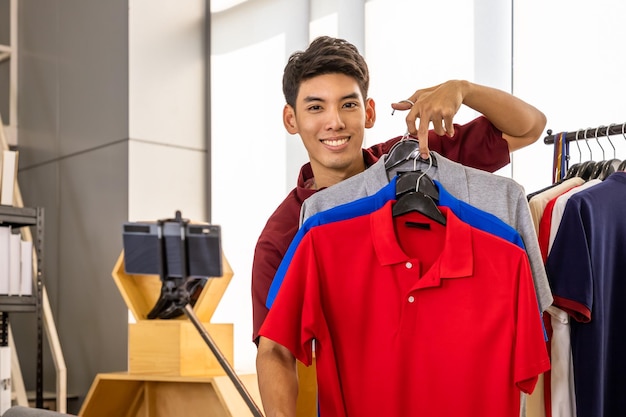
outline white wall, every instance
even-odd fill
[[[130,0],[129,5],[129,128],[129,200],[128,217],[130,221],[173,218],[176,210],[181,210],[183,217],[198,221],[205,220],[206,196],[205,98],[206,94],[204,48],[205,26],[205,0],[186,1],[184,9],[174,2],[146,0]]]
[[[615,0],[581,1],[555,0],[546,2],[541,0],[515,1],[514,40],[514,93],[522,97],[540,108],[548,117],[547,127],[555,133],[626,122],[626,101],[623,96],[626,89],[626,79],[623,75],[626,64],[626,57],[623,53],[626,28],[623,24],[623,17],[626,12],[626,2]],[[515,153],[514,178],[524,186],[528,193],[550,185],[553,147],[544,144],[542,137],[538,142]],[[605,138],[599,141],[591,140],[587,142],[592,150],[592,159],[586,142],[581,141],[582,160],[602,160],[602,152],[600,146],[604,146],[607,159],[612,158],[613,150],[609,141]],[[616,152],[619,159],[626,159],[626,138],[614,135],[610,140],[617,148]],[[570,143],[571,163],[577,163],[580,156],[576,143]]]

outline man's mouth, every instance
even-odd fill
[[[349,138],[339,138],[335,139],[322,139],[321,142],[327,146],[336,147],[346,144],[349,140]]]

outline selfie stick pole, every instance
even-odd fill
[[[184,311],[187,316],[196,328],[208,346],[219,363],[233,383],[241,396],[246,403],[254,417],[263,417],[262,413],[245,387],[215,342],[198,318],[189,302],[190,298],[190,294],[185,288],[184,281],[188,278],[189,264],[187,255],[186,232],[187,221],[182,218],[180,210],[176,212],[175,222],[179,223],[181,236],[181,276],[185,279],[174,280],[178,287],[172,292],[175,294],[177,306]],[[164,241],[162,241],[161,249],[161,276],[162,280],[168,271],[166,258]],[[162,221],[158,222],[161,226]]]
[[[184,307],[184,312],[197,329],[203,339],[209,347],[214,355],[233,383],[241,396],[248,406],[254,417],[263,417],[263,415],[245,387],[234,371],[229,363],[202,324],[198,319],[189,303],[186,303]]]

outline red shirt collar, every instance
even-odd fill
[[[445,234],[445,241],[440,255],[427,274],[437,280],[441,278],[455,278],[468,277],[473,274],[473,267],[474,253],[471,235],[471,227],[457,218],[448,207],[438,206],[446,218]],[[377,256],[381,265],[389,265],[406,262],[410,259],[400,246],[396,234],[396,229],[392,212],[392,207],[395,201],[390,201],[381,209],[371,214],[372,238]],[[412,219],[423,222],[434,224],[435,222],[417,213],[410,213],[400,218]]]

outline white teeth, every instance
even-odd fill
[[[323,140],[323,143],[327,144],[327,145],[335,147],[338,146],[342,145],[348,142],[348,139],[346,138],[347,139],[328,140]]]

